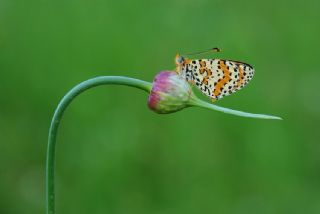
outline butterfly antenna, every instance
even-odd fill
[[[198,52],[190,53],[181,55],[184,56],[189,56],[203,54],[211,52],[221,52],[221,49],[220,49],[216,47],[214,48],[213,48],[206,50]]]

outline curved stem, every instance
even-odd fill
[[[200,100],[199,98],[193,97],[190,102],[190,106],[196,106],[205,108],[218,111],[225,113],[239,116],[244,117],[256,118],[261,119],[273,119],[282,120],[282,118],[280,117],[262,114],[256,114],[245,112],[240,111],[222,107]]]
[[[99,77],[96,77],[83,82],[77,85],[68,92],[62,99],[58,105],[54,113],[51,123],[49,131],[48,144],[47,152],[46,169],[46,208],[47,214],[55,214],[55,189],[54,185],[55,167],[55,148],[58,128],[62,117],[66,109],[73,99],[83,92],[91,88],[102,85],[124,85],[141,89],[147,92],[150,92],[152,85],[151,83],[140,80],[127,77],[115,76],[103,76]]]

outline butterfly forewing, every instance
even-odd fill
[[[245,86],[252,78],[254,74],[254,68],[248,64],[242,62],[230,60],[216,59],[204,59],[194,60],[186,59],[180,66],[178,72],[187,80],[192,83],[202,91],[206,95],[210,97],[211,99],[216,100],[233,93]]]

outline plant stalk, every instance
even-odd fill
[[[140,80],[127,77],[117,76],[100,76],[85,81],[77,85],[68,92],[62,99],[58,105],[54,113],[51,123],[49,131],[48,144],[47,150],[46,171],[46,214],[55,214],[55,188],[54,184],[55,172],[55,151],[58,128],[63,115],[66,109],[69,105],[74,99],[76,97],[83,92],[91,88],[102,85],[123,85],[138,88],[150,93],[152,87],[152,83],[147,82]],[[259,114],[254,114],[230,109],[214,105],[201,100],[193,95],[191,96],[187,106],[196,106],[218,111],[239,116],[246,117],[265,119],[282,119],[279,117],[269,115]]]
[[[256,118],[259,119],[269,119],[282,120],[282,118],[277,116],[268,115],[262,114],[257,114],[240,111],[222,107],[204,101],[194,96],[190,99],[189,104],[189,106],[195,106],[204,108],[217,111],[242,117]]]
[[[48,144],[47,150],[46,171],[46,214],[55,214],[55,186],[54,182],[55,174],[55,151],[57,135],[59,125],[63,115],[66,109],[69,105],[78,95],[87,90],[94,87],[102,85],[123,85],[133,87],[144,90],[149,93],[153,84],[140,80],[127,77],[117,76],[100,76],[85,81],[77,85],[68,92],[62,99],[58,105],[54,113],[51,123],[49,131]]]

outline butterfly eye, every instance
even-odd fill
[[[180,57],[177,57],[176,61],[178,64],[182,64],[185,60],[182,56],[178,56]]]

